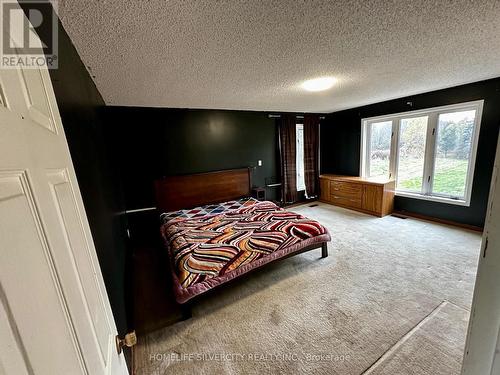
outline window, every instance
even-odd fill
[[[297,191],[304,191],[305,189],[304,163],[304,143],[303,128],[303,124],[297,124],[296,127],[296,179]]]
[[[386,121],[382,122],[375,122],[370,124],[369,130],[370,136],[369,151],[368,166],[369,176],[376,177],[389,175],[389,171],[390,163],[389,158],[391,149],[392,131],[392,121]]]
[[[395,179],[397,195],[464,205],[470,205],[470,200],[475,159],[483,101],[478,101],[455,105],[372,118],[362,119],[362,143],[361,172],[364,177],[386,177]]]
[[[425,160],[426,140],[426,136],[428,120],[428,116],[420,116],[422,117],[405,118],[400,120],[398,150],[399,150],[396,177],[396,183],[397,189],[415,192],[422,192]]]

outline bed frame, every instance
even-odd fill
[[[162,212],[167,212],[192,208],[199,206],[224,202],[238,199],[249,196],[251,192],[251,168],[241,168],[194,174],[174,176],[169,176],[155,181],[155,189],[157,208]]]
[[[155,190],[158,212],[167,212],[182,209],[187,209],[205,205],[225,202],[249,196],[251,191],[251,168],[243,168],[176,176],[169,176],[155,181]],[[318,248],[322,249],[322,259],[328,256],[327,242],[321,242],[303,248],[277,259],[273,260],[266,264],[270,264],[282,259]],[[191,299],[181,304],[182,316],[184,320],[191,317],[191,306],[198,296],[196,296]],[[233,279],[203,293],[204,295],[218,289],[220,286],[228,284],[233,280],[240,278],[242,274]],[[261,266],[243,274],[245,275],[261,268]]]
[[[214,292],[218,291],[220,287],[225,286],[232,283],[233,281],[238,280],[241,276],[250,274],[267,266],[281,260],[312,250],[321,248],[321,257],[324,258],[328,257],[328,253],[327,242],[321,242],[323,243],[314,244],[306,247],[282,257],[274,260],[260,267],[252,269],[251,271],[244,273],[244,274],[217,286],[209,290],[198,296],[194,297],[186,302],[181,304],[179,304],[181,309],[182,316],[182,320],[188,319],[192,317],[192,307],[200,296],[205,296]]]

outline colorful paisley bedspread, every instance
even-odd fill
[[[236,270],[282,249],[295,248],[302,242],[309,244],[314,243],[314,238],[323,241],[330,240],[328,232],[321,224],[296,213],[287,211],[280,208],[272,202],[265,201],[253,204],[249,206],[219,214],[205,216],[200,218],[180,220],[178,218],[166,222],[162,227],[162,234],[169,249],[172,263],[180,288],[188,289],[213,278],[223,277]]]

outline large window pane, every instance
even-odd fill
[[[436,194],[445,195],[460,198],[464,198],[465,194],[468,169],[472,146],[472,139],[474,130],[475,110],[439,114],[436,143],[436,154],[432,192]]]
[[[370,177],[389,176],[390,156],[392,129],[392,121],[372,123],[370,126],[370,146],[369,175]]]
[[[297,124],[296,127],[296,179],[297,191],[301,191],[305,190],[305,185],[304,162],[304,147],[303,128],[303,124]]]
[[[397,189],[416,192],[421,192],[424,168],[426,140],[428,116],[422,116],[413,118],[401,119],[400,123],[397,180]]]

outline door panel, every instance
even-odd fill
[[[106,366],[107,360],[107,347],[110,340],[109,333],[112,329],[107,319],[99,319],[106,316],[102,302],[99,298],[99,294],[83,290],[80,285],[91,285],[97,290],[101,289],[95,277],[96,273],[95,266],[91,261],[90,250],[87,239],[83,230],[83,225],[77,205],[73,189],[66,170],[55,170],[48,173],[48,181],[51,189],[53,201],[57,211],[60,225],[68,251],[66,259],[71,263],[67,265],[70,273],[77,275],[75,287],[79,290],[80,294],[75,296],[77,304],[81,297],[86,303],[87,311],[90,316],[91,330],[87,331],[86,326],[82,327],[81,337],[91,341],[96,340],[99,345],[99,353],[102,361]],[[71,274],[66,277],[71,278]]]
[[[15,328],[10,325],[12,313],[9,307],[3,290],[0,283],[0,337],[3,337],[0,341],[0,375],[17,374],[23,375],[33,373],[26,355],[26,351],[19,339],[19,335]]]
[[[19,353],[29,353],[29,360],[25,358],[25,367],[32,367],[35,373],[48,374],[74,373],[79,367],[82,371],[83,362],[76,348],[78,344],[69,324],[70,319],[61,303],[64,297],[57,279],[50,253],[48,240],[33,198],[33,194],[27,180],[25,172],[8,173],[2,173],[0,180],[0,241],[2,252],[2,261],[0,262],[1,288],[6,297],[2,300],[3,309],[9,319],[10,335],[17,338],[16,346]],[[65,361],[46,361],[55,353],[65,358]],[[1,358],[5,363],[4,367],[9,366],[10,358]],[[57,336],[57,340],[50,340],[49,346],[46,339]]]
[[[42,126],[50,131],[55,132],[55,128],[51,108],[47,99],[47,95],[45,87],[45,83],[42,77],[41,71],[38,69],[18,69],[19,77],[23,91],[24,96],[29,117],[37,124]]]
[[[1,279],[0,282],[0,336],[3,340],[0,340],[0,375],[13,373],[26,374],[33,372],[26,354],[26,349],[19,338],[19,333],[12,317],[13,313],[5,294]],[[23,196],[24,194],[23,188],[18,176],[12,174],[0,176],[0,221],[3,216],[1,211],[12,208],[7,206],[7,202]],[[0,222],[0,236],[5,236],[4,231],[8,231],[8,228]],[[7,255],[2,253],[2,263],[4,266],[8,264]],[[3,272],[1,263],[0,265],[0,272]]]
[[[2,257],[0,263],[0,329],[2,333],[0,337],[0,349],[0,373],[71,374],[128,374],[123,355],[118,355],[115,345],[116,327],[114,322],[81,197],[47,69],[0,69],[0,249]]]
[[[497,340],[497,344],[495,353],[493,361],[492,369],[491,374],[500,374],[500,328],[499,330]]]
[[[80,340],[88,340],[90,345],[96,340],[99,345],[98,353],[105,366],[107,361],[107,348],[110,338],[108,333],[111,329],[107,320],[99,319],[106,315],[102,307],[102,302],[98,298],[98,294],[85,291],[81,286],[86,285],[93,285],[96,289],[100,288],[94,277],[95,271],[89,256],[89,248],[82,228],[80,216],[76,205],[72,187],[65,170],[55,170],[48,173],[48,181],[51,191],[54,206],[57,212],[58,221],[61,231],[64,235],[65,246],[67,253],[60,257],[60,268],[63,277],[69,280],[74,279],[74,288],[70,288],[71,295],[68,296],[68,303],[78,304],[80,300],[84,300],[87,308],[85,312],[90,315],[90,331],[88,326],[76,327],[79,331]]]
[[[0,82],[0,109],[4,109],[8,108],[5,96],[3,89],[3,85],[1,81]]]

